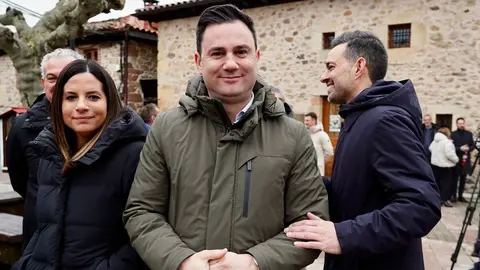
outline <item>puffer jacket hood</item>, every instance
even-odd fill
[[[289,116],[291,118],[295,118],[295,114],[293,110],[293,106],[285,102],[284,103],[285,111],[288,117]]]
[[[324,131],[324,128],[322,123],[317,123],[317,125],[313,126],[308,128],[311,134],[317,133],[321,131]]]
[[[237,140],[242,141],[252,132],[257,124],[265,118],[270,117],[279,117],[286,114],[284,104],[277,99],[271,90],[271,86],[265,84],[259,81],[256,82],[252,90],[254,94],[254,100],[252,105],[246,112],[244,117],[236,123],[232,124],[220,100],[208,96],[208,92],[201,75],[195,75],[188,83],[185,95],[180,98],[180,105],[185,111],[188,117],[192,117],[196,114],[203,114],[213,122],[217,124],[222,125],[229,129],[234,125],[240,128],[232,130]],[[243,125],[248,118],[250,125]]]
[[[434,141],[436,142],[445,141],[443,140],[448,140],[448,137],[442,133],[438,132],[437,132],[434,137]]]
[[[366,110],[373,107],[385,105],[401,107],[409,113],[415,121],[415,122],[420,128],[422,115],[420,105],[412,83],[410,80],[406,80],[398,82],[393,81],[377,80],[371,87],[364,90],[349,103],[341,106],[339,113],[343,119],[348,115],[356,111],[362,110]]]
[[[205,108],[202,107],[202,103],[208,102],[213,103],[222,104],[219,100],[209,97],[207,89],[203,80],[203,76],[200,75],[196,75],[189,80],[185,94],[180,100],[180,105],[185,108],[185,109],[189,115],[199,112],[204,112]],[[272,91],[270,86],[258,79],[254,85],[253,92],[255,96],[253,104],[249,111],[251,111],[260,104],[263,106],[261,111],[265,114],[271,116],[277,116],[285,114],[285,109],[282,103],[278,101]]]
[[[283,102],[285,110],[287,116],[291,118],[295,118],[295,114],[293,108],[293,106],[285,101],[284,97],[282,101]],[[264,85],[268,85],[267,84],[260,75],[257,75],[257,80],[260,84]],[[275,87],[271,86],[273,87],[271,88],[274,93],[277,92],[280,92],[281,94],[281,90],[277,88],[277,89],[275,92],[274,89]],[[282,95],[283,97],[283,94]]]
[[[51,122],[50,117],[50,103],[44,93],[43,95],[38,96],[34,102],[32,106],[26,113],[26,118],[21,128],[36,130],[40,131]]]

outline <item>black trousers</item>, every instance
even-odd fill
[[[452,170],[451,168],[447,168],[439,167],[432,165],[432,169],[437,183],[438,188],[439,186],[441,201],[443,202],[449,200],[451,196],[451,188],[453,180],[452,175]]]
[[[465,188],[466,179],[466,175],[463,171],[463,167],[462,169],[457,163],[457,166],[453,168],[453,183],[451,191],[451,196],[455,198],[457,198],[457,185],[458,187],[458,198],[463,197],[463,193]]]

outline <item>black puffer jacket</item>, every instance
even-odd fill
[[[34,104],[27,112],[16,117],[13,124],[7,140],[6,155],[8,170],[11,183],[15,191],[19,193],[25,200],[23,227],[23,232],[24,248],[27,245],[37,228],[37,223],[35,209],[37,186],[37,171],[39,160],[37,155],[29,155],[28,144],[35,139],[45,126],[51,123],[49,115],[49,102],[43,93],[35,100]]]
[[[128,237],[122,223],[122,215],[133,179],[147,132],[143,122],[136,113],[129,109],[106,129],[92,149],[80,159],[75,168],[62,176],[61,172],[64,162],[54,138],[53,128],[47,126],[30,145],[40,159],[38,173],[37,214],[39,226],[21,258],[12,269],[77,270],[99,270],[110,269],[121,270],[146,268],[136,252],[130,245]]]

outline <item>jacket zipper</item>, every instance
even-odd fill
[[[231,215],[230,236],[230,245],[229,249],[233,252],[235,252],[233,245],[234,232],[235,212],[236,201],[237,185],[237,172],[238,172],[237,168],[239,144],[237,142],[236,145],[235,157],[234,168],[234,173],[235,171],[234,178],[234,186],[232,196],[232,206]]]
[[[247,163],[246,167],[245,180],[244,202],[243,209],[243,217],[248,217],[249,203],[250,187],[251,181],[252,163],[250,159]]]

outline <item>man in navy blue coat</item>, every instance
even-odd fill
[[[326,253],[325,270],[424,270],[421,238],[430,232],[441,218],[440,198],[433,174],[422,145],[421,110],[412,82],[408,80],[397,82],[383,80],[386,74],[388,63],[387,52],[381,41],[371,32],[355,31],[344,33],[333,41],[334,48],[329,52],[326,62],[326,70],[321,79],[328,86],[328,100],[333,103],[344,104],[340,108],[340,115],[345,121],[337,143],[329,196],[331,221],[324,221],[309,213],[309,220],[298,222],[285,229],[288,236],[299,240],[294,244],[303,248],[319,249]]]

